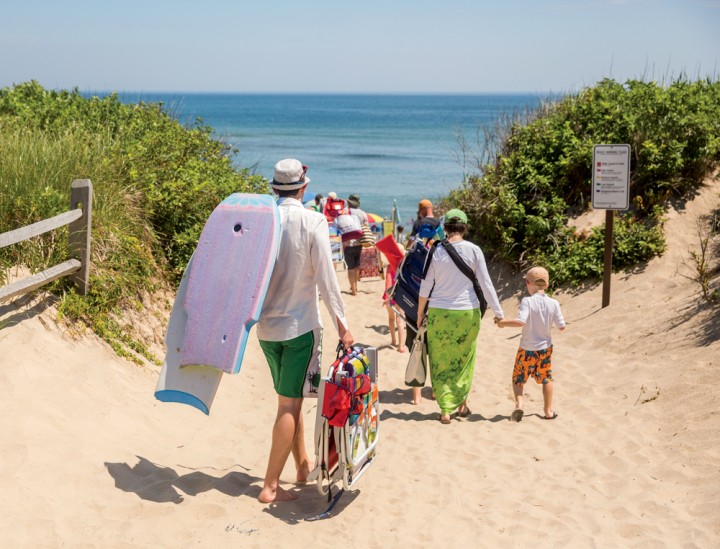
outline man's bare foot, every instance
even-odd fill
[[[297,499],[296,495],[278,486],[274,491],[270,488],[263,488],[263,489],[257,499],[262,503],[270,503],[284,501],[292,501]]]
[[[403,353],[407,352],[407,347],[403,346],[399,346],[397,350],[399,353]]]
[[[297,476],[296,478],[298,483],[305,483],[307,480],[310,472],[310,468],[308,462],[304,461],[297,469]]]

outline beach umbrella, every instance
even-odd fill
[[[366,212],[366,214],[368,218],[368,222],[371,223],[382,223],[384,219],[383,218],[383,217],[376,214]]]

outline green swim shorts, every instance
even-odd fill
[[[293,398],[303,398],[303,390],[307,376],[319,372],[321,349],[321,343],[322,331],[320,327],[287,341],[272,341],[258,340],[270,368],[275,390],[278,395]]]

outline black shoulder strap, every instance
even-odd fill
[[[422,277],[423,281],[425,279],[436,248],[443,241],[437,240],[433,242],[432,246],[429,251],[427,258],[426,258],[423,270]]]
[[[461,272],[470,279],[472,283],[480,304],[481,315],[484,315],[487,308],[487,302],[473,270],[460,256],[455,248],[446,240],[440,241],[450,257]]]

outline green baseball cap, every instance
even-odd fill
[[[462,210],[458,209],[452,209],[445,213],[445,223],[447,223],[454,219],[456,219],[462,223],[467,224],[468,220],[466,214]]]

